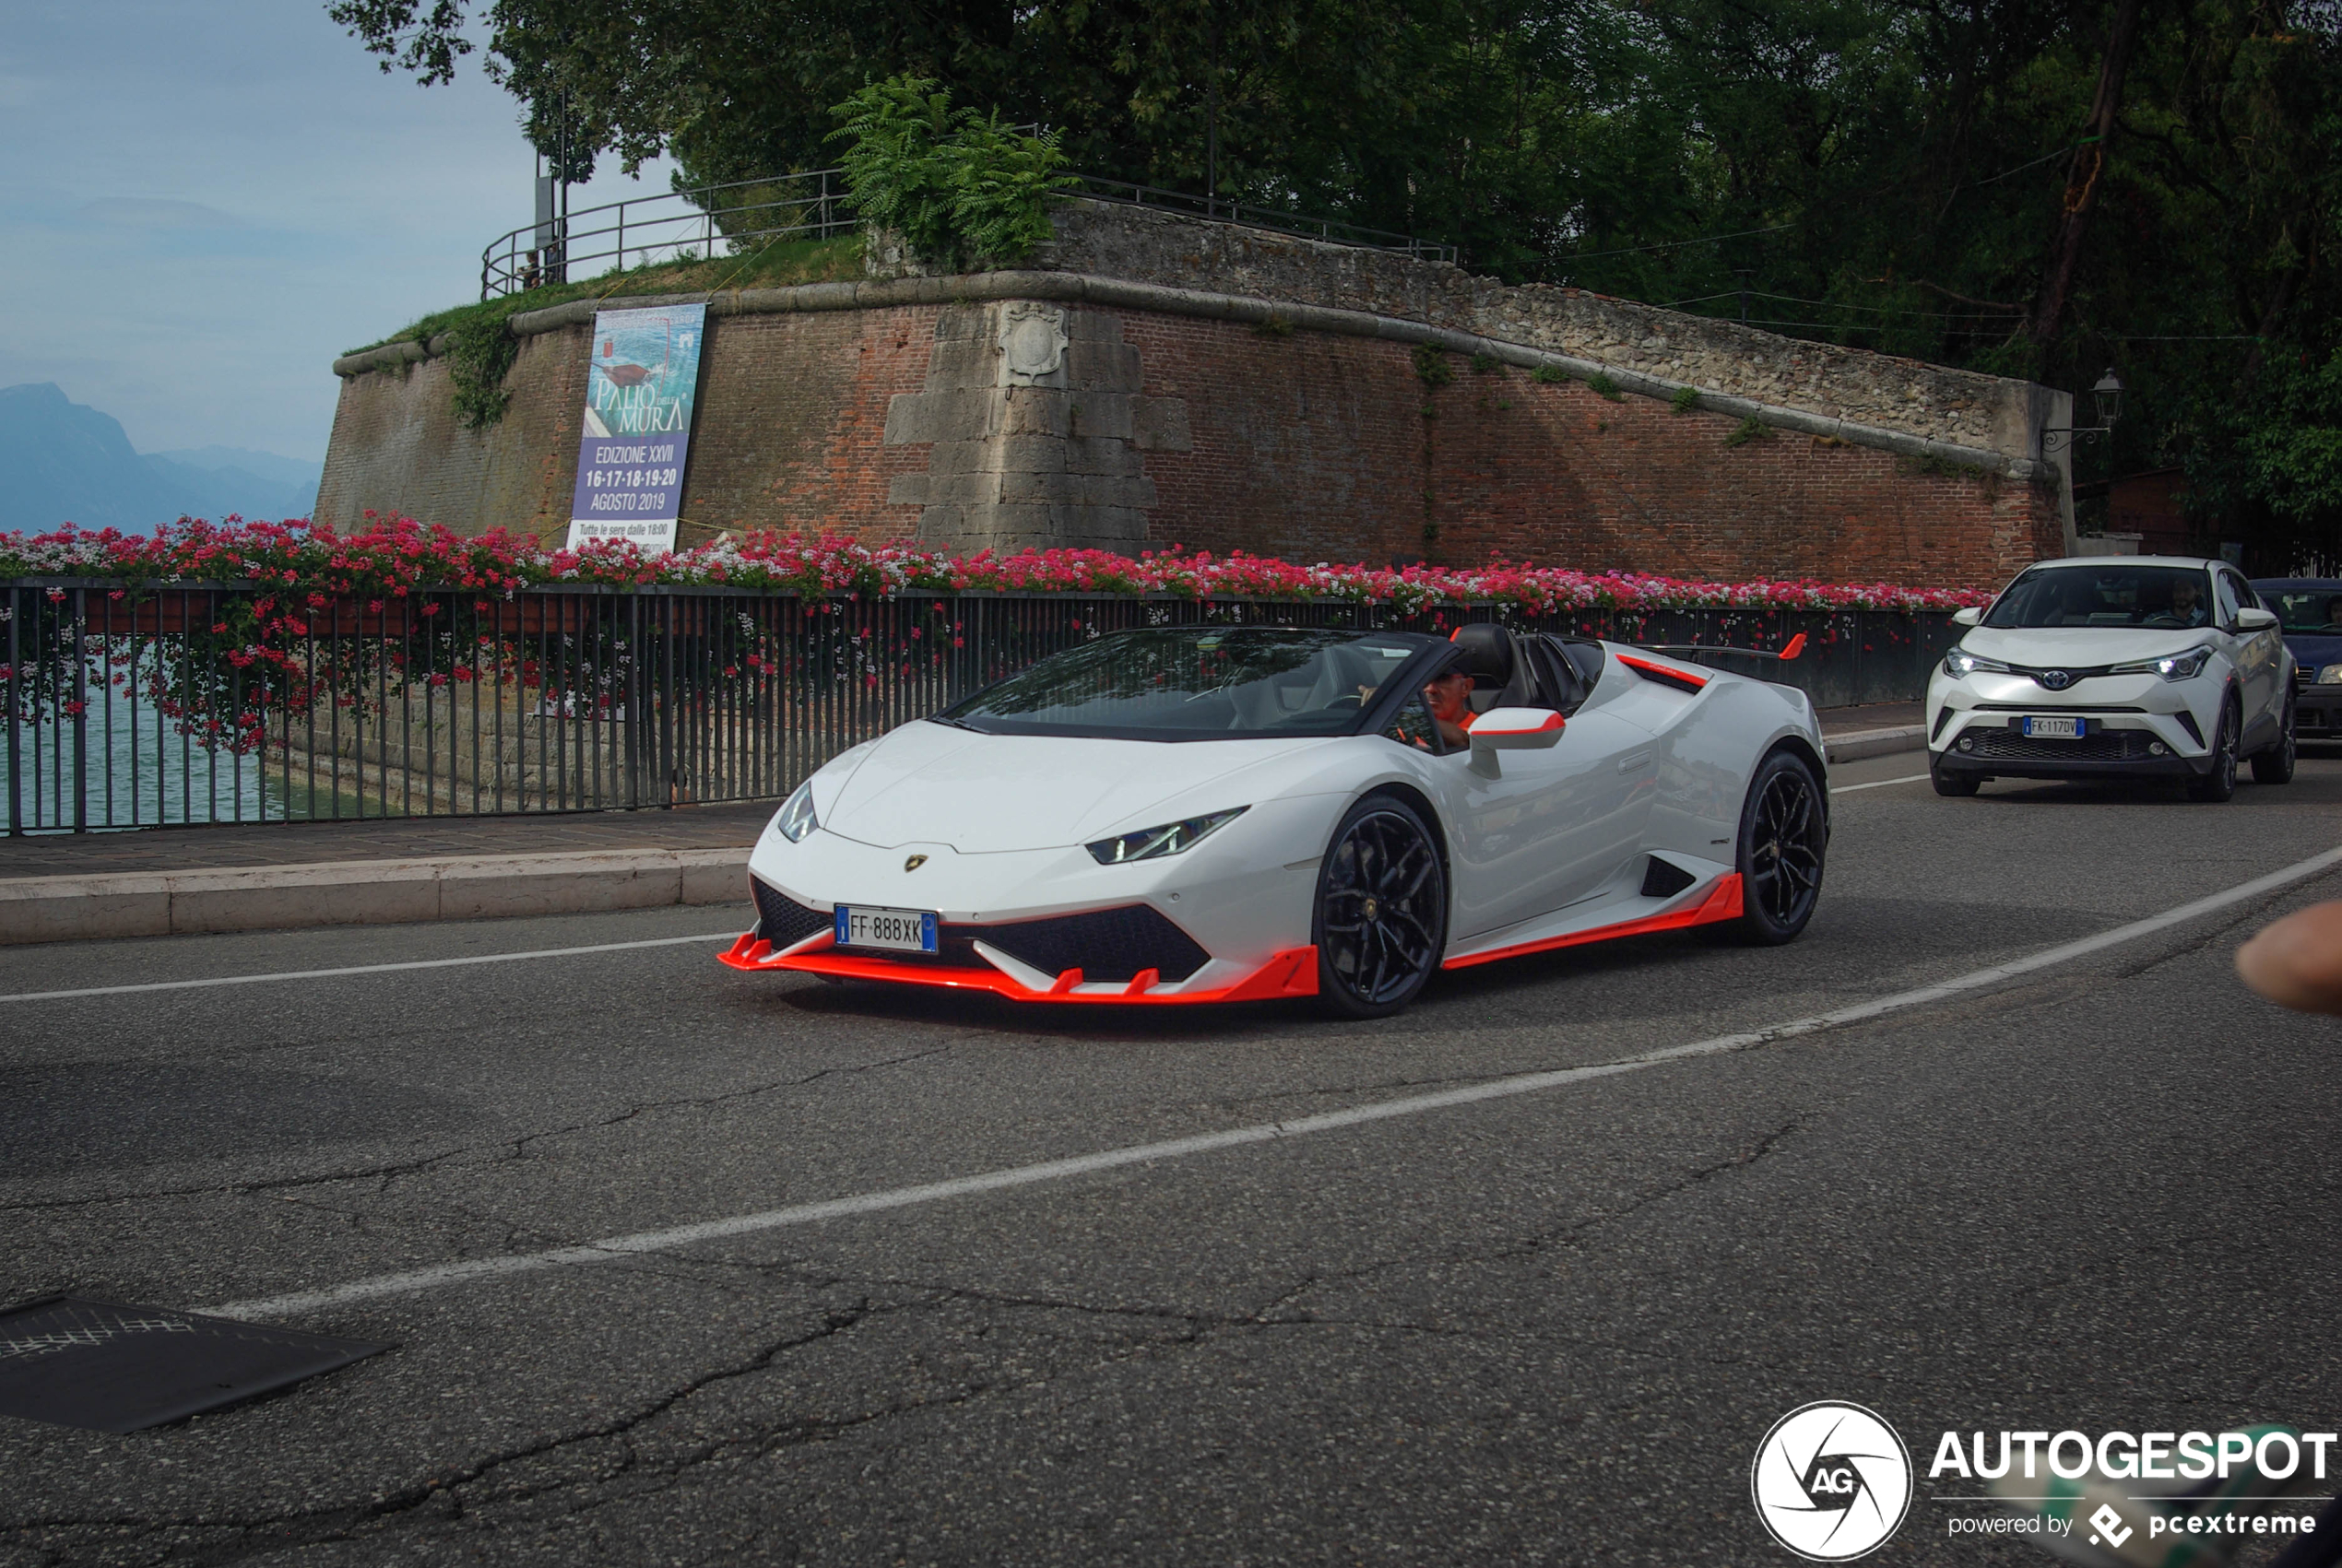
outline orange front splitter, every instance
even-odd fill
[[[990,968],[912,962],[872,955],[839,952],[828,937],[775,959],[769,945],[751,933],[743,935],[719,960],[734,969],[754,972],[782,971],[989,993],[1017,1001],[1159,1005],[1263,1001],[1312,996],[1318,993],[1318,957],[1314,946],[1283,950],[1228,986],[1200,992],[1157,990],[1154,971],[1142,972],[1118,992],[1077,992],[1083,983],[1081,970],[1071,968],[1059,974],[1048,991],[1035,992],[1002,972]]]

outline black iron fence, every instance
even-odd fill
[[[1649,643],[1780,646],[1800,631],[1809,639],[1800,660],[1750,669],[1805,688],[1820,706],[1915,699],[1954,631],[1942,613],[1710,611],[1520,613],[1508,606],[1450,606],[1413,613],[1353,604],[979,594],[821,598],[709,588],[532,589],[503,596],[458,588],[343,596],[238,584],[142,585],[63,579],[0,581],[0,688],[6,699],[6,822],[10,834],[214,822],[595,810],[777,797],[845,748],[928,713],[1058,649],[1127,626],[1206,622],[1344,626],[1440,631],[1472,619]]]

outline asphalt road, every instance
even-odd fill
[[[56,1291],[199,1309],[442,1270],[276,1319],[399,1348],[268,1399],[124,1438],[0,1418],[0,1562],[1788,1563],[1750,1508],[1749,1459],[1773,1421],[1808,1399],[1855,1399],[1894,1422],[1924,1466],[1941,1430],[2342,1427],[2336,1238],[2338,1028],[2265,1006],[2232,980],[2233,946],[2273,914],[2342,892],[2337,870],[2079,958],[1851,1025],[1444,1108],[559,1266],[447,1279],[445,1267],[1432,1094],[1755,1031],[1973,973],[2181,905],[2342,845],[2342,761],[2310,760],[2289,787],[2243,787],[2230,804],[2006,784],[1956,802],[1909,783],[1841,794],[1822,910],[1800,943],[1752,951],[1685,933],[1447,975],[1399,1020],[1340,1026],[1298,1010],[1045,1012],[726,972],[709,941],[462,966],[0,1004],[0,1301]],[[724,912],[683,909],[572,918],[0,949],[0,994],[410,961],[720,932]],[[1927,1482],[1879,1562],[2048,1562],[2020,1547],[1958,1539]],[[1839,787],[1914,772],[1906,756],[1836,769]]]

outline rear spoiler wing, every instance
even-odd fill
[[[1650,651],[1679,658],[1694,663],[1707,663],[1709,656],[1730,655],[1781,663],[1796,660],[1804,652],[1806,643],[1806,634],[1801,631],[1793,635],[1778,652],[1718,644],[1641,644]]]

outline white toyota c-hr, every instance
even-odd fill
[[[2160,557],[2088,557],[2040,563],[2021,573],[1987,608],[1960,610],[1952,619],[1967,630],[1933,673],[1926,701],[1931,774],[1939,795],[1969,796],[1993,778],[2052,779],[2133,778],[2183,782],[2196,800],[2226,801],[2234,792],[2240,758],[2251,760],[2256,783],[2284,784],[2295,769],[2292,659],[2273,615],[2237,570],[2223,561]]]

